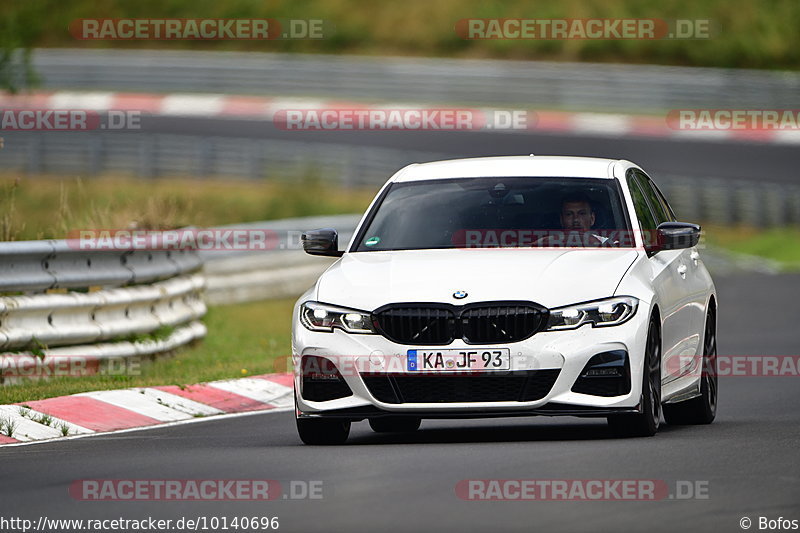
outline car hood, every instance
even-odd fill
[[[397,302],[445,302],[455,304],[499,300],[530,300],[550,308],[612,296],[622,277],[639,254],[633,249],[553,250],[505,249],[463,249],[363,252],[346,254],[329,268],[318,280],[316,297],[318,301],[371,311],[385,304]],[[460,300],[453,297],[455,291],[465,291],[468,295]]]

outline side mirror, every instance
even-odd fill
[[[325,228],[326,229],[311,230],[303,233],[301,239],[304,251],[311,255],[338,257],[342,256],[344,252],[338,250],[338,234],[335,229]]]
[[[699,225],[681,222],[664,222],[657,227],[656,243],[650,248],[654,251],[680,249],[690,248],[697,245],[699,241],[701,228]]]

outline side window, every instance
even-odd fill
[[[634,170],[639,182],[646,197],[652,207],[658,223],[669,221],[675,221],[674,214],[661,193],[649,177],[641,171]]]
[[[644,194],[640,186],[633,173],[630,170],[627,174],[627,182],[631,193],[635,211],[640,223],[642,230],[656,230],[657,224],[654,216],[651,211]]]

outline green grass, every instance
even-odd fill
[[[110,0],[100,3],[93,0],[27,0],[23,2],[12,2],[0,10],[1,34],[7,44],[53,47],[186,48],[206,50],[244,50],[268,52],[383,54],[418,56],[440,56],[641,63],[704,66],[795,69],[800,63],[800,3],[795,0],[558,0],[534,2],[523,0],[408,0],[402,2],[371,0],[270,0],[262,3],[248,0]],[[131,41],[77,41],[68,32],[69,22],[83,18],[241,18],[324,19],[335,27],[335,31],[323,40]],[[454,31],[456,21],[469,18],[613,18],[706,19],[712,21],[712,38],[700,40],[463,40]]]
[[[375,189],[346,189],[336,188],[310,177],[293,180],[253,181],[231,179],[200,180],[184,178],[137,179],[123,176],[106,176],[83,179],[79,177],[37,176],[21,177],[12,173],[0,173],[0,241],[66,238],[71,231],[83,229],[163,229],[190,226],[208,226],[303,216],[363,212],[375,194]]]
[[[291,354],[290,325],[293,298],[211,308],[205,318],[208,334],[205,340],[170,357],[164,357],[140,364],[138,375],[102,375],[77,378],[62,377],[45,380],[30,380],[23,384],[0,386],[0,404],[18,403],[88,391],[162,385],[189,385],[202,382],[248,376],[287,370],[287,357]]]
[[[0,435],[4,435],[9,437],[13,437],[15,433],[17,425],[17,422],[9,417],[0,418]]]
[[[800,228],[796,227],[766,229],[762,230],[747,227],[731,228],[710,225],[704,227],[706,238],[706,242],[709,246],[721,248],[732,252],[762,257],[776,261],[785,272],[800,271]]]

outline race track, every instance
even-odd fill
[[[296,435],[292,413],[284,411],[68,441],[0,448],[0,499],[5,517],[47,518],[154,518],[259,516],[280,517],[280,532],[441,531],[740,531],[739,519],[747,515],[758,529],[757,517],[800,519],[800,464],[797,460],[800,437],[800,389],[797,377],[721,377],[720,409],[714,425],[697,427],[666,427],[650,439],[621,439],[611,436],[604,420],[568,418],[530,418],[463,421],[424,421],[420,432],[405,437],[373,434],[365,422],[355,424],[348,445],[336,447],[304,447]],[[146,129],[166,133],[275,138],[303,136],[306,140],[434,150],[455,156],[527,153],[595,155],[630,159],[653,171],[688,176],[710,176],[791,182],[796,176],[797,148],[792,146],[538,134],[350,132],[344,133],[283,132],[260,122],[179,118],[151,118]],[[744,273],[716,278],[719,300],[719,353],[723,355],[790,355],[798,353],[797,303],[800,299],[800,275],[765,275]],[[322,500],[251,502],[181,502],[77,501],[67,492],[70,484],[79,479],[275,479],[287,487],[290,481],[323,481]],[[592,502],[471,502],[457,498],[455,484],[465,479],[661,479],[673,489],[677,480],[708,486],[708,499]]]
[[[551,133],[519,131],[496,132],[399,131],[287,131],[277,128],[271,122],[259,120],[200,118],[172,116],[149,116],[142,119],[142,131],[148,134],[168,134],[285,140],[345,144],[367,147],[380,147],[434,152],[454,157],[468,157],[521,154],[590,156],[631,160],[653,174],[656,180],[659,173],[683,176],[729,178],[788,183],[797,183],[799,154],[797,145],[683,139],[617,137],[574,133]]]
[[[349,444],[337,447],[311,447],[302,445],[296,435],[291,412],[271,413],[91,438],[0,449],[4,515],[31,518],[147,518],[279,516],[281,531],[588,531],[738,531],[741,517],[800,518],[800,467],[796,461],[800,429],[800,391],[796,377],[721,377],[720,411],[714,425],[699,427],[664,427],[653,439],[614,439],[603,420],[531,418],[465,421],[424,421],[420,432],[410,436],[378,436],[364,422],[354,425]],[[720,297],[719,350],[725,355],[786,355],[798,351],[794,308],[800,296],[800,275],[769,276],[742,274],[716,280]],[[79,479],[275,479],[287,487],[290,481],[322,481],[322,499],[266,502],[181,502],[77,501],[67,492],[70,484]],[[708,499],[603,502],[465,501],[456,497],[455,484],[463,479],[645,479],[665,481],[674,493],[677,480],[708,488]]]

